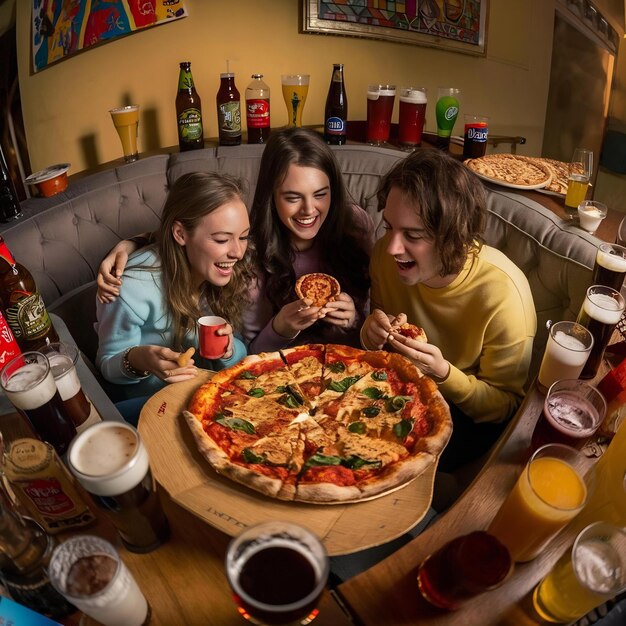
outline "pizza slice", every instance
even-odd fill
[[[406,323],[396,326],[392,325],[390,330],[390,334],[396,333],[408,338],[413,339],[419,342],[427,342],[428,340],[424,329],[413,324]]]
[[[301,299],[307,299],[312,300],[312,306],[322,307],[329,302],[336,300],[341,290],[339,282],[333,277],[327,274],[321,273],[310,273],[302,276],[297,279],[295,287],[296,295]]]

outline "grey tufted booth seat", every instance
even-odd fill
[[[130,164],[90,175],[70,184],[66,192],[47,199],[32,199],[23,204],[25,217],[17,223],[3,226],[2,233],[17,258],[29,267],[50,310],[62,317],[86,356],[93,360],[98,341],[92,326],[95,319],[95,278],[100,261],[119,239],[156,228],[169,184],[185,173],[195,171],[218,171],[231,173],[248,180],[247,203],[249,207],[254,192],[263,146],[245,146],[209,149],[149,157]],[[488,189],[489,211],[484,241],[506,253],[528,276],[538,314],[538,333],[535,345],[534,373],[546,340],[545,320],[574,319],[589,283],[598,240],[571,226],[566,225],[547,209],[519,194],[493,187]],[[376,202],[376,191],[381,177],[404,154],[398,151],[361,145],[333,146],[348,187],[355,201],[369,212],[377,226],[380,220]]]

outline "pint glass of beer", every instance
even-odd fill
[[[602,243],[598,248],[591,282],[595,285],[605,285],[619,291],[623,285],[626,274],[626,247],[616,244]]]
[[[593,378],[596,374],[601,363],[604,353],[612,334],[624,311],[625,301],[622,295],[615,289],[601,285],[593,285],[588,288],[586,296],[578,316],[577,322],[588,329],[594,337],[594,343],[586,363],[579,377],[585,379]]]
[[[229,544],[226,557],[226,572],[239,612],[253,624],[309,624],[318,614],[318,601],[326,584],[329,570],[329,561],[324,547],[318,538],[305,528],[288,522],[270,521],[246,529]]]
[[[310,75],[306,74],[281,75],[281,81],[283,96],[287,108],[288,118],[288,127],[302,127],[302,112],[308,95]]]
[[[139,110],[139,105],[134,105],[116,108],[109,111],[113,122],[123,147],[124,159],[126,163],[135,162],[138,158],[137,138],[138,132]]]
[[[57,388],[49,361],[44,354],[37,352],[25,352],[7,363],[0,374],[0,383],[10,401],[28,420],[41,439],[53,445],[59,455],[63,455],[76,434],[75,426],[66,412]]]
[[[41,348],[41,351],[49,360],[56,385],[64,405],[65,410],[75,426],[79,426],[87,420],[90,414],[91,406],[84,393],[75,367],[79,356],[78,348],[71,344],[60,342],[55,342]]]
[[[396,86],[387,84],[369,85],[367,91],[367,143],[373,145],[385,145],[389,140],[392,115],[396,92]]]
[[[148,453],[136,429],[126,423],[114,421],[103,421],[91,426],[78,435],[68,450],[68,466],[82,486],[92,495],[94,500],[107,514],[117,529],[126,548],[134,552],[150,552],[169,538],[169,526],[159,501],[154,480],[149,465]]]
[[[108,542],[96,536],[84,535],[70,538],[56,547],[50,560],[49,574],[52,585],[68,600],[87,615],[105,626],[142,626],[148,623],[150,618],[150,608],[136,581],[113,546]]]
[[[412,150],[417,146],[421,146],[422,134],[425,120],[425,116],[427,101],[427,92],[425,87],[401,87],[400,91],[399,106],[399,115],[398,140],[401,147],[406,150]]]

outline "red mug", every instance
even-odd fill
[[[221,317],[215,316],[205,316],[198,319],[199,351],[201,356],[208,359],[214,359],[221,358],[227,350],[229,340],[228,335],[218,335],[217,331],[227,325],[227,321]]]

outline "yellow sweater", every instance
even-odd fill
[[[533,339],[536,331],[536,315],[531,292],[526,278],[520,269],[497,249],[483,246],[479,254],[469,256],[464,268],[450,285],[435,290],[422,284],[407,286],[401,282],[393,257],[386,253],[387,239],[386,235],[376,243],[370,262],[371,286],[371,306],[394,316],[404,311],[409,321],[424,328],[429,342],[438,347],[451,366],[448,378],[438,386],[442,395],[476,422],[499,422],[508,418],[515,412],[521,400],[530,362]]]

